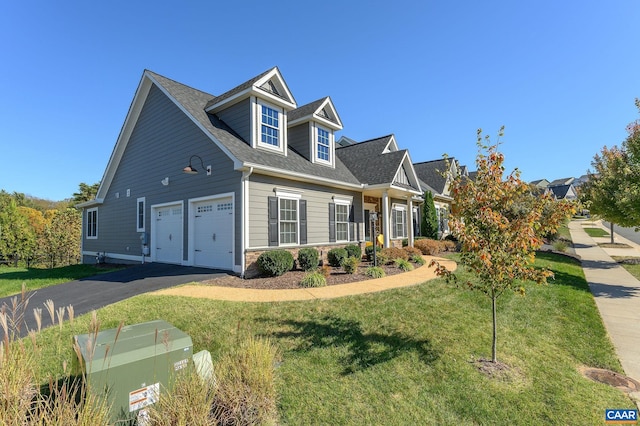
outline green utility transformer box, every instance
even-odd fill
[[[130,421],[138,416],[138,421],[144,418],[144,408],[158,401],[160,394],[170,387],[176,375],[187,368],[193,352],[192,340],[188,335],[165,321],[154,321],[107,330],[92,334],[78,335],[74,337],[83,360],[78,360],[78,373],[85,374],[88,382],[88,391],[94,395],[105,399],[111,407],[111,416],[114,423]]]

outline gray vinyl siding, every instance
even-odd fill
[[[251,130],[250,126],[251,120],[251,108],[250,99],[247,99],[215,114],[240,136],[243,140],[249,144],[251,143]]]
[[[183,202],[183,261],[188,260],[188,199],[224,193],[235,193],[235,265],[241,264],[241,173],[233,170],[233,162],[172,102],[153,85],[145,103],[102,205],[98,205],[98,239],[86,239],[86,211],[84,212],[83,235],[83,251],[103,252],[127,256],[141,256],[140,234],[136,228],[137,199],[145,196],[145,231],[149,239],[150,252],[154,247],[151,232],[151,222],[156,219],[151,216],[151,207],[158,204]],[[182,170],[188,163],[191,155],[200,155],[205,166],[212,165],[212,175],[208,176],[197,158],[193,164],[199,172],[196,176],[184,174]],[[161,181],[168,177],[170,183],[166,186],[162,185]]]
[[[309,123],[304,123],[299,125],[292,127],[288,129],[288,146],[293,148],[301,155],[310,161],[312,160],[310,152],[310,127]]]
[[[302,191],[302,199],[307,200],[307,245],[329,244],[329,203],[333,202],[333,195],[353,196],[354,215],[356,234],[356,240],[365,238],[361,231],[362,227],[362,197],[360,192],[348,191],[315,184],[297,182],[275,177],[254,174],[250,176],[249,227],[249,248],[261,248],[268,247],[268,197],[275,196],[274,188],[288,188]]]

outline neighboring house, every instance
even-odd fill
[[[570,185],[574,182],[575,178],[571,177],[567,178],[565,178],[557,179],[551,182],[546,186],[548,187],[552,187],[564,185]]]
[[[572,184],[567,184],[563,185],[548,186],[547,191],[553,195],[556,200],[576,200],[578,197],[576,189]]]
[[[439,230],[439,237],[449,234],[448,217],[453,199],[450,193],[450,185],[453,179],[462,173],[463,176],[468,175],[466,166],[460,166],[455,158],[441,159],[417,163],[413,165],[417,175],[421,182],[421,188],[423,192],[429,190],[433,195],[435,205],[438,218]]]
[[[531,186],[542,189],[546,189],[549,186],[550,182],[546,179],[539,179],[541,180],[537,180],[530,182],[530,184]]]
[[[97,256],[105,256],[107,261],[128,262],[150,261],[224,269],[247,275],[255,274],[255,261],[260,253],[275,248],[284,248],[296,253],[300,247],[317,247],[325,256],[328,249],[350,243],[362,244],[372,238],[369,217],[372,211],[380,213],[377,226],[384,236],[384,246],[399,245],[405,237],[412,243],[413,223],[406,218],[421,199],[420,185],[407,150],[399,150],[393,135],[337,148],[334,133],[342,129],[342,122],[329,96],[299,107],[277,66],[218,96],[195,89],[149,71],[144,72],[104,174],[95,200],[83,203],[82,261],[92,264]]]

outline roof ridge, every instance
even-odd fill
[[[209,96],[216,97],[216,96],[210,93],[194,87],[183,83],[171,78],[167,77],[163,75],[148,69],[144,69],[145,73],[149,73],[154,75],[165,79],[190,89],[204,94]]]

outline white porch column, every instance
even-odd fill
[[[390,247],[390,211],[388,191],[384,191],[382,195],[382,229],[384,240],[384,248]]]
[[[414,243],[414,234],[413,211],[413,202],[412,197],[408,197],[408,206],[407,204],[408,211],[407,215],[408,229],[408,245],[409,247],[413,247]]]

